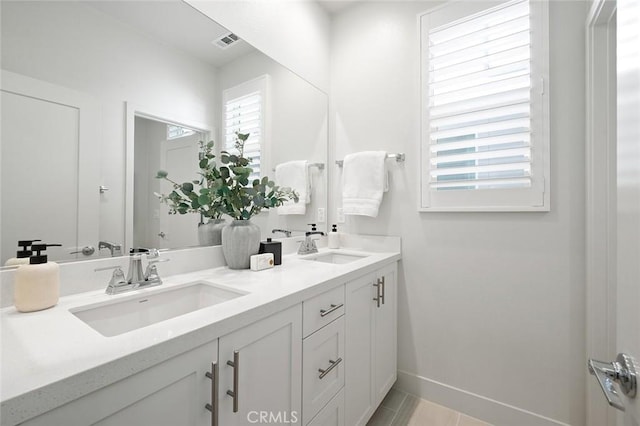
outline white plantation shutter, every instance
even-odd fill
[[[548,210],[548,140],[546,96],[543,86],[547,68],[544,20],[546,7],[526,0],[498,3],[453,2],[430,12],[422,17],[423,132],[422,161],[422,210]]]
[[[268,76],[263,77],[247,82],[224,91],[223,123],[223,133],[224,144],[223,149],[233,154],[239,153],[235,148],[236,132],[250,135],[244,146],[244,156],[251,159],[250,167],[254,170],[249,181],[260,178],[263,170],[261,166],[264,162],[264,147],[266,135],[266,103]]]

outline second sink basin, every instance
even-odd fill
[[[76,308],[70,310],[72,314],[106,337],[114,336],[211,306],[245,295],[245,294],[218,287],[205,282],[196,282],[164,291],[163,289],[150,293],[129,297],[124,300]]]
[[[327,263],[338,264],[344,264],[359,260],[367,256],[363,255],[359,255],[351,254],[330,252],[323,254],[304,259],[306,260],[315,261]]]

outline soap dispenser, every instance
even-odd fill
[[[47,247],[54,246],[62,246],[59,244],[34,244],[31,249],[37,253],[29,258],[29,264],[21,265],[16,269],[14,288],[14,304],[17,310],[21,312],[29,312],[41,310],[49,308],[57,304],[59,297],[59,267],[57,263],[48,261],[47,255],[43,253]]]
[[[340,246],[340,235],[337,230],[337,225],[333,223],[331,232],[328,233],[328,248],[331,249],[338,249]]]
[[[32,254],[32,250],[30,248],[33,242],[42,241],[38,239],[34,240],[22,240],[18,241],[18,246],[20,246],[22,250],[18,250],[15,257],[9,259],[5,262],[5,266],[14,266],[27,264],[29,263],[29,259]]]

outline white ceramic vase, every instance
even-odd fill
[[[198,240],[200,246],[207,246],[222,245],[222,231],[226,224],[225,219],[220,218],[218,219],[211,219],[206,223],[198,223]]]
[[[234,220],[222,229],[222,243],[223,253],[227,264],[230,269],[248,269],[250,266],[250,256],[258,254],[260,242],[260,228],[249,220]]]

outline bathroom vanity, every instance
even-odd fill
[[[103,289],[66,296],[53,309],[21,315],[12,307],[2,309],[3,336],[2,355],[2,425],[122,425],[126,424],[181,425],[240,425],[256,423],[311,425],[365,425],[396,379],[397,262],[400,258],[399,238],[367,237],[347,249],[326,250],[312,256],[285,255],[281,266],[260,272],[231,270],[222,266],[164,277],[162,286],[115,295],[105,295]]]

